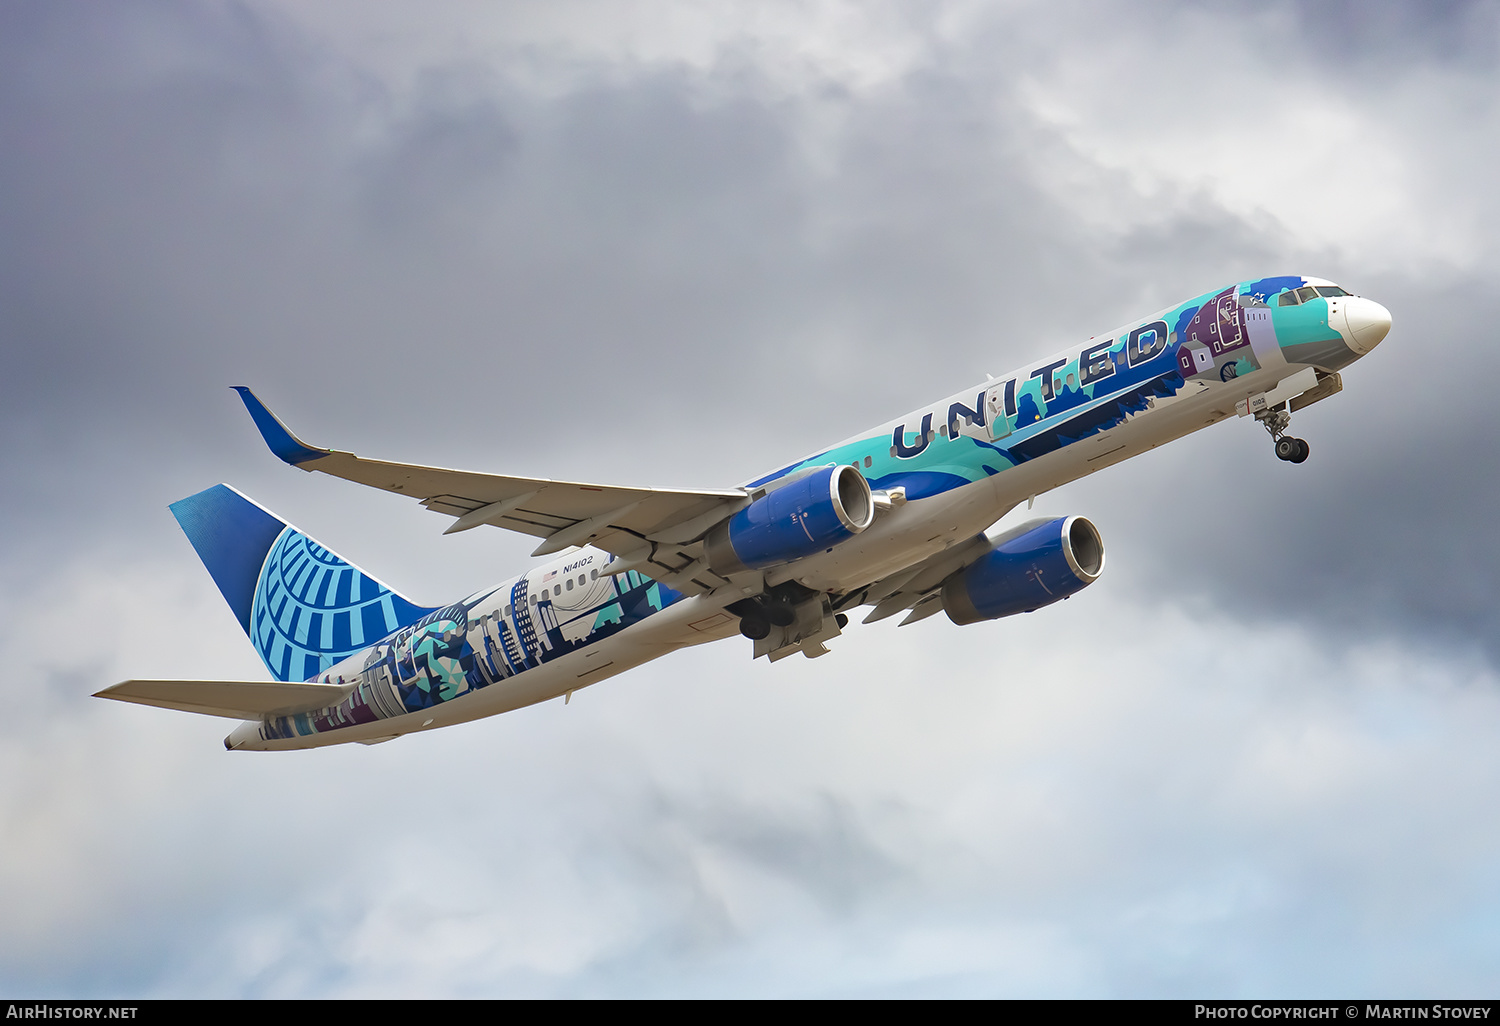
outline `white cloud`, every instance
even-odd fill
[[[1294,629],[1135,602],[1108,578],[1074,601],[1034,615],[959,630],[939,618],[915,628],[853,627],[825,659],[753,666],[736,641],[680,654],[554,704],[391,744],[286,756],[226,755],[191,716],[101,704],[26,719],[3,743],[8,791],[4,872],[6,979],[33,992],[121,969],[120,946],[135,945],[122,989],[165,994],[971,993],[996,994],[1248,993],[1288,977],[1273,939],[1298,915],[1318,942],[1355,954],[1320,966],[1325,986],[1365,992],[1380,981],[1358,953],[1406,943],[1396,934],[1449,935],[1491,911],[1483,882],[1500,834],[1481,813],[1500,784],[1500,759],[1486,742],[1500,726],[1500,703],[1491,671],[1386,650],[1330,650]],[[217,637],[217,609],[190,609],[133,581],[135,602],[118,603],[118,581],[74,578],[86,612],[113,619],[115,637],[159,637],[165,612],[176,637]],[[70,659],[32,655],[8,641],[6,660],[57,684]],[[184,655],[204,671],[222,669],[226,653],[195,644]],[[1428,992],[1432,976],[1402,975],[1404,993]],[[144,658],[127,644],[105,672]],[[1233,966],[1217,954],[1230,941],[1242,947]]]
[[[282,17],[301,25],[348,60],[402,90],[432,70],[454,66],[487,66],[521,71],[536,85],[560,85],[585,67],[595,73],[612,65],[631,75],[650,67],[673,67],[705,73],[744,63],[790,92],[825,83],[859,91],[886,84],[930,60],[931,40],[950,28],[957,5],[860,4],[842,0],[807,3],[788,0],[752,5],[725,3],[599,2],[595,0],[569,0],[551,3],[453,3],[425,13],[394,5],[336,2],[315,7],[275,2]]]
[[[1254,15],[1183,9],[1153,20],[1109,19],[1064,50],[1048,50],[1019,73],[1019,92],[1030,112],[1065,138],[1076,157],[1127,181],[1141,201],[1123,208],[1080,181],[1081,167],[1057,179],[1060,199],[1072,199],[1102,223],[1129,227],[1132,214],[1200,196],[1267,232],[1280,231],[1298,250],[1331,253],[1374,270],[1439,275],[1488,257],[1497,208],[1476,189],[1451,187],[1466,178],[1476,146],[1491,154],[1496,107],[1491,89],[1477,95],[1472,72],[1428,65],[1390,67],[1388,76],[1355,76],[1331,61],[1291,7],[1270,7]]]

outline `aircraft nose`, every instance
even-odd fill
[[[1350,347],[1360,355],[1368,354],[1387,334],[1391,326],[1391,314],[1383,305],[1361,297],[1351,297],[1344,300]]]

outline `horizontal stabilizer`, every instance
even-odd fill
[[[328,684],[245,681],[157,680],[129,680],[98,692],[94,696],[139,704],[244,720],[256,720],[272,715],[288,715],[320,709],[338,702],[352,687]]]

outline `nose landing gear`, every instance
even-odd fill
[[[1275,452],[1278,458],[1284,461],[1299,464],[1307,460],[1310,450],[1307,441],[1284,434],[1290,425],[1291,417],[1286,403],[1275,408],[1256,413],[1256,419],[1261,422],[1273,439]]]

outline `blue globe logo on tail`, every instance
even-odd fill
[[[179,501],[170,507],[271,673],[280,681],[304,681],[432,611],[416,605],[226,485],[219,485]]]
[[[251,615],[253,643],[266,664],[280,679],[308,679],[387,635],[424,613],[310,538],[289,527],[283,530],[269,551],[259,577]]]

